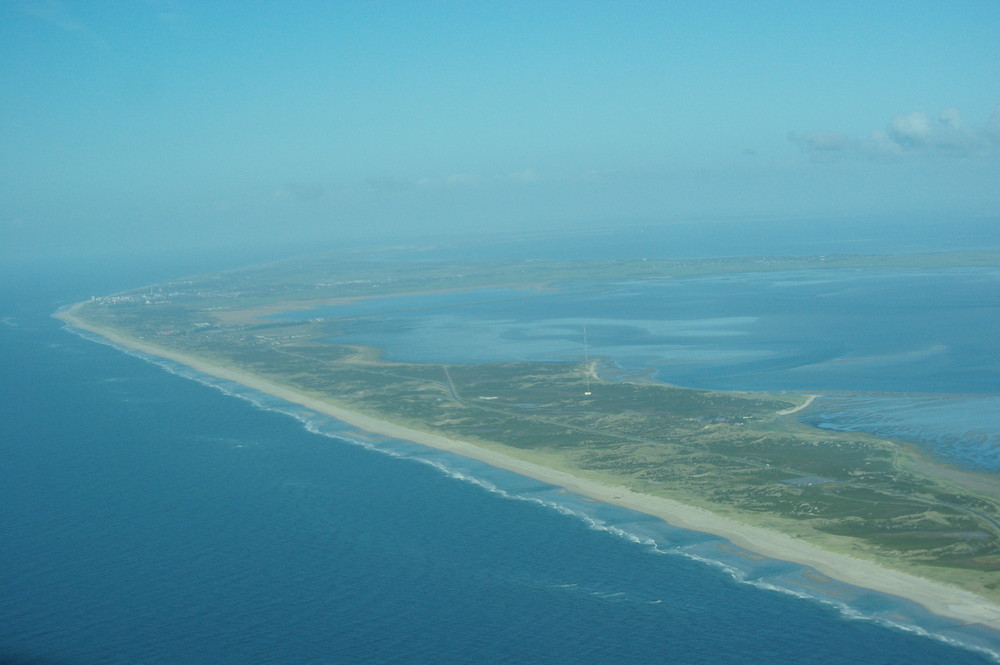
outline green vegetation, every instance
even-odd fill
[[[901,256],[563,263],[485,263],[477,264],[341,262],[318,258],[190,279],[92,300],[75,313],[82,320],[155,345],[244,370],[293,389],[408,426],[469,441],[647,493],[668,497],[803,537],[826,547],[865,556],[1000,599],[1000,490],[993,479],[944,467],[906,446],[861,434],[839,434],[805,427],[787,412],[804,403],[805,396],[690,390],[641,381],[598,379],[595,364],[515,363],[455,366],[385,362],[374,349],[325,343],[339,323],[334,317],[297,323],[261,317],[287,310],[350,302],[360,298],[503,285],[545,286],[585,275],[587,288],[601,289],[601,280],[663,279],[687,275],[770,270],[870,269],[997,265],[998,255],[969,253]]]

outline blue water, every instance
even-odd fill
[[[112,663],[739,663],[964,664],[996,662],[1000,637],[927,616],[905,602],[822,581],[792,565],[749,557],[716,538],[671,529],[649,518],[563,493],[555,488],[410,444],[371,437],[269,398],[135,357],[67,332],[47,315],[59,304],[164,278],[153,266],[133,267],[124,273],[19,273],[19,289],[0,294],[0,364],[4,368],[0,405],[0,661],[67,664]]]
[[[936,395],[865,394],[825,395],[800,417],[802,421],[818,427],[842,431],[862,431],[885,437],[916,443],[940,459],[971,470],[1000,473],[1000,395]]]
[[[337,318],[333,341],[377,344],[391,357],[407,361],[457,363],[524,360],[581,360],[584,325],[587,329],[590,352],[631,368],[648,367],[665,381],[695,387],[748,390],[859,390],[982,393],[1000,392],[1000,355],[995,338],[1000,325],[1000,268],[966,268],[923,272],[871,270],[794,271],[606,284],[570,282],[555,290],[495,289],[371,299],[349,305],[288,313],[287,318]]]
[[[841,430],[859,430],[914,442],[940,457],[971,469],[1000,472],[1000,308],[1000,268],[958,268],[935,270],[846,270],[774,272],[604,284],[575,281],[547,290],[504,288],[362,300],[348,305],[290,313],[289,318],[327,317],[331,342],[378,345],[390,359],[415,362],[473,363],[523,360],[581,362],[585,354],[600,360],[606,374],[640,374],[671,384],[710,389],[818,392],[824,395],[804,417],[811,424]]]

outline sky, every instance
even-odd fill
[[[321,246],[347,238],[381,239],[474,232],[559,230],[698,220],[827,220],[916,216],[1000,218],[1000,2],[748,2],[366,1],[0,0],[0,240],[4,253],[30,255],[306,242]]]

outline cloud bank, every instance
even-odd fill
[[[966,122],[957,108],[946,108],[933,117],[922,111],[895,115],[884,129],[872,131],[868,137],[859,139],[834,131],[815,131],[802,134],[790,133],[788,139],[816,161],[828,161],[851,158],[874,159],[887,159],[913,157],[986,157],[1000,155],[1000,107],[998,107],[983,126],[973,126]]]

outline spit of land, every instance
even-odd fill
[[[1000,630],[1000,493],[995,477],[950,468],[909,446],[863,434],[821,431],[796,422],[794,415],[811,404],[816,395],[741,393],[687,389],[645,381],[601,381],[597,360],[580,363],[517,362],[458,365],[388,362],[376,348],[330,342],[331,319],[284,321],[266,315],[396,295],[515,285],[540,287],[586,275],[587,279],[674,279],[688,275],[852,267],[859,269],[997,265],[997,255],[979,254],[639,262],[428,264],[352,262],[316,258],[192,278],[89,300],[57,314],[72,325],[98,334],[116,344],[174,361],[323,413],[368,431],[457,453],[597,499],[656,516],[674,525],[719,535],[750,551],[810,566],[836,580],[915,600],[932,612]]]

